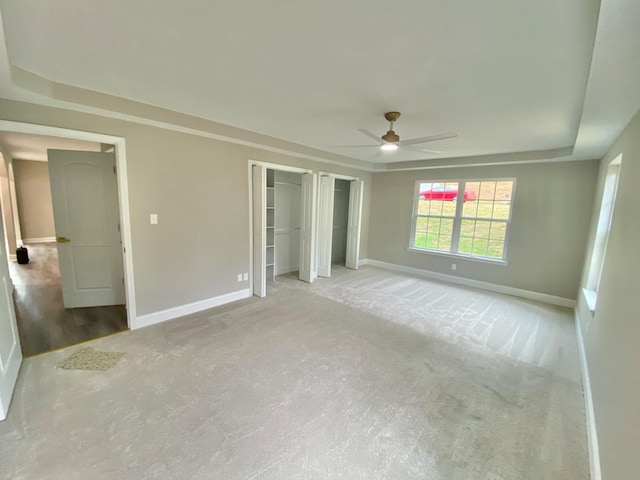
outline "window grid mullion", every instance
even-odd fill
[[[457,253],[458,251],[460,235],[461,223],[461,219],[463,210],[464,202],[464,193],[466,186],[466,182],[462,181],[458,185],[458,200],[456,206],[456,210],[454,218],[452,236],[450,249],[449,251],[453,253]]]
[[[445,216],[431,215],[419,214],[415,216],[417,217],[415,218],[431,218],[448,219],[450,220],[456,218],[452,216]]]

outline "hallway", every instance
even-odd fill
[[[28,245],[30,263],[23,265],[11,262],[9,266],[15,289],[16,314],[23,355],[26,357],[72,345],[128,329],[125,305],[100,307],[64,309],[60,276],[58,267],[57,250],[55,243]]]

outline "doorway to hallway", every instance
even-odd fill
[[[55,243],[28,244],[30,263],[21,265],[10,261],[10,272],[15,288],[14,298],[16,307],[16,317],[23,355],[26,357],[53,350],[122,331],[127,329],[127,317],[125,305],[121,305],[64,309],[61,280],[58,265],[57,249]]]

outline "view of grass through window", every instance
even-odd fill
[[[414,232],[411,245],[415,248],[497,259],[504,259],[506,237],[511,208],[514,180],[484,180],[482,181],[456,181],[420,182],[416,207],[414,214]]]

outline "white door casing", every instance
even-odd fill
[[[7,415],[22,360],[22,355],[16,320],[12,294],[13,288],[9,273],[8,260],[4,248],[0,248],[0,420],[4,420]],[[0,223],[0,237],[4,235],[1,222]]]
[[[302,175],[301,200],[300,245],[299,279],[309,283],[313,281],[314,270],[313,259],[315,251],[315,226],[314,219],[316,192],[316,178],[314,174],[310,173],[306,173]]]
[[[360,235],[362,208],[363,186],[363,182],[359,180],[354,180],[350,182],[350,189],[347,236],[347,245],[345,267],[358,270],[359,265],[359,255]]]
[[[330,277],[331,273],[332,247],[333,235],[333,216],[334,204],[335,178],[328,175],[322,175],[319,177],[318,196],[318,239],[317,272],[319,277]]]
[[[114,153],[55,150],[48,150],[48,160],[52,199],[64,304],[65,308],[83,307],[125,304],[124,272],[119,219],[118,192]]]
[[[261,297],[266,297],[266,212],[265,208],[266,200],[266,167],[259,165],[252,165],[252,187],[253,225],[253,295]]]

